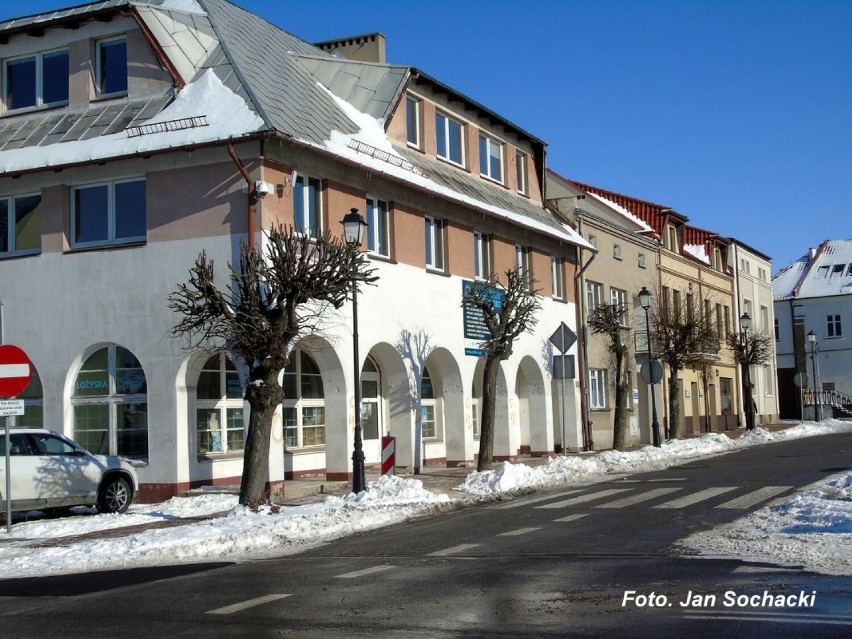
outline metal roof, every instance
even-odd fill
[[[815,249],[812,249],[798,260],[780,271],[773,278],[774,300],[781,300],[796,298],[810,298],[843,295],[852,295],[852,239],[846,240],[827,240]]]

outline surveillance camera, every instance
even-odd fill
[[[264,198],[271,193],[273,189],[272,185],[269,184],[263,181],[257,181],[255,184],[255,190],[256,196],[260,199]]]

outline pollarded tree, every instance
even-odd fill
[[[695,304],[689,303],[682,305],[678,303],[679,297],[676,292],[670,301],[663,296],[653,315],[651,330],[652,343],[658,351],[660,360],[668,367],[669,376],[668,393],[669,434],[672,439],[680,438],[680,385],[678,377],[679,372],[688,366],[698,365],[707,358],[708,354],[718,353],[720,346],[720,339],[713,326],[712,319],[706,312],[712,305],[700,300]]]
[[[189,337],[192,343],[204,344],[233,353],[245,363],[249,372],[245,398],[250,408],[250,418],[244,452],[244,462],[239,501],[243,505],[256,506],[268,500],[267,479],[273,413],[285,396],[277,376],[286,365],[295,340],[319,331],[323,312],[329,307],[340,308],[358,283],[373,283],[376,279],[363,253],[328,233],[314,240],[289,228],[277,227],[267,232],[261,249],[241,242],[239,269],[229,263],[230,283],[222,289],[214,281],[214,264],[205,253],[200,254],[190,272],[190,279],[169,296],[169,307],[183,317],[173,329],[173,335]]]
[[[594,334],[606,335],[609,339],[608,350],[613,355],[615,398],[615,409],[613,429],[613,447],[619,451],[627,446],[628,416],[625,408],[628,389],[628,377],[626,373],[626,367],[628,363],[628,346],[623,339],[624,332],[628,330],[624,325],[623,319],[626,311],[621,304],[613,304],[602,302],[592,311],[588,320],[588,324]]]
[[[735,360],[741,367],[743,371],[744,386],[749,385],[748,389],[743,389],[746,394],[747,400],[745,405],[747,429],[754,429],[754,419],[756,406],[752,395],[753,389],[750,371],[750,366],[762,366],[767,364],[771,361],[773,356],[772,347],[773,339],[770,335],[760,332],[746,332],[745,336],[741,333],[727,333],[726,338],[726,343],[733,353]]]
[[[528,278],[513,269],[505,272],[505,284],[492,277],[498,286],[481,281],[474,282],[463,294],[462,305],[471,307],[481,312],[484,323],[491,338],[482,342],[481,347],[485,353],[483,380],[482,413],[480,427],[480,446],[477,471],[487,470],[493,459],[494,426],[496,403],[496,386],[500,363],[511,356],[514,341],[523,333],[532,331],[538,320],[536,315],[541,308],[540,298]]]

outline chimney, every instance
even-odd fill
[[[812,261],[811,262],[815,259],[817,251],[817,249],[813,247],[811,247],[808,252],[809,256],[809,261]]]
[[[316,43],[315,46],[333,55],[341,56],[349,60],[384,64],[386,62],[385,53],[386,37],[380,33],[372,33],[358,36],[354,36]]]

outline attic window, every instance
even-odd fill
[[[6,110],[10,111],[20,109],[67,104],[69,95],[69,65],[68,50],[65,49],[6,61],[4,65],[5,86],[3,95]]]
[[[852,276],[852,263],[850,263],[848,267],[847,274],[847,276]]]
[[[836,264],[838,265],[834,265],[832,270],[831,277],[834,277],[835,275],[842,276],[845,266],[844,264]]]
[[[127,40],[123,38],[105,40],[98,42],[97,73],[99,95],[117,95],[126,94],[128,86],[127,69]]]
[[[828,277],[829,273],[829,267],[827,266],[820,266],[818,269],[818,275],[824,277]]]

